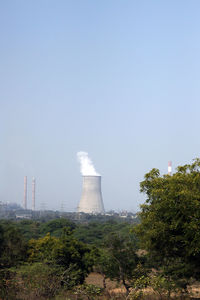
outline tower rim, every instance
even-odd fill
[[[100,175],[82,175],[82,177],[103,177]]]

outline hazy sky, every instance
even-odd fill
[[[188,163],[200,153],[200,23],[200,1],[168,0],[164,1],[152,0],[132,0],[128,1],[108,0],[55,0],[9,0],[0,2],[0,197],[0,201],[6,201],[22,203],[24,174],[28,176],[28,206],[31,207],[31,178],[37,177],[36,208],[40,208],[42,201],[49,209],[60,209],[63,202],[66,211],[74,211],[80,199],[82,180],[76,156],[77,151],[87,151],[98,172],[102,175],[102,190],[105,209],[127,210],[137,210],[146,197],[139,193],[139,183],[151,168],[158,167],[162,173],[167,172],[168,160],[172,160],[174,170],[177,165]]]

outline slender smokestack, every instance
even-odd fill
[[[170,175],[171,177],[172,173],[172,162],[170,160],[168,163],[168,175]]]
[[[32,180],[32,209],[34,212],[35,208],[35,195],[36,181],[34,177]]]
[[[27,176],[25,176],[24,179],[24,197],[23,208],[26,209],[27,209]]]
[[[105,213],[102,196],[101,189],[101,176],[90,176],[86,175],[88,176],[83,176],[83,181],[82,194],[80,202],[78,208],[78,212],[93,213],[93,214],[98,213]]]

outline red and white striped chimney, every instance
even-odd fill
[[[170,160],[168,163],[168,175],[172,175],[172,162]]]

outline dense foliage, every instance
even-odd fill
[[[200,275],[200,160],[196,159],[191,165],[186,165],[178,167],[176,172],[171,176],[167,175],[161,176],[159,170],[155,169],[145,175],[145,179],[141,184],[141,191],[147,195],[146,203],[142,206],[142,210],[140,215],[141,219],[141,224],[137,226],[136,231],[140,240],[141,246],[148,251],[148,255],[155,267],[161,269],[166,275],[175,280],[187,283],[189,279],[193,277],[198,280]]]
[[[19,263],[24,261],[27,257],[27,245],[22,234],[21,233],[12,223],[8,222],[3,222],[0,226],[0,268],[2,269],[18,265]]]
[[[91,222],[87,224],[76,224],[66,219],[61,218],[44,222],[29,220],[16,221],[0,221],[0,260],[1,264],[0,277],[0,297],[4,299],[30,299],[30,292],[32,297],[47,298],[55,296],[62,290],[71,290],[78,286],[83,284],[86,277],[91,271],[93,267],[100,270],[102,265],[108,263],[107,269],[104,268],[105,272],[105,276],[119,280],[123,280],[127,279],[127,272],[123,272],[119,273],[114,276],[114,272],[110,273],[109,266],[113,266],[115,271],[116,264],[113,260],[111,248],[105,253],[106,241],[111,241],[109,236],[114,237],[114,233],[118,232],[124,237],[124,241],[129,236],[132,225],[120,220],[110,220],[107,222]],[[85,285],[78,289],[83,293],[93,293],[100,290],[89,286]],[[116,251],[120,252],[120,248]]]
[[[65,218],[59,218],[52,220],[44,220],[0,221],[0,299],[18,299],[56,299],[57,295],[65,295],[60,300],[69,298],[75,295],[76,299],[94,299],[102,295],[102,299],[107,299],[103,293],[106,289],[106,282],[108,278],[124,286],[126,293],[126,299],[145,299],[143,289],[149,286],[153,289],[160,299],[171,299],[172,292],[183,298],[183,293],[188,292],[188,285],[194,280],[199,280],[200,272],[200,160],[196,159],[192,164],[178,167],[176,172],[172,176],[166,175],[161,176],[159,170],[153,169],[146,175],[140,186],[142,191],[147,197],[145,204],[141,206],[140,221],[138,225],[138,218],[133,226],[133,219],[129,222],[115,217],[108,220],[102,216],[84,216],[84,221],[75,223]],[[104,289],[91,285],[86,284],[85,279],[91,271],[101,274]]]

